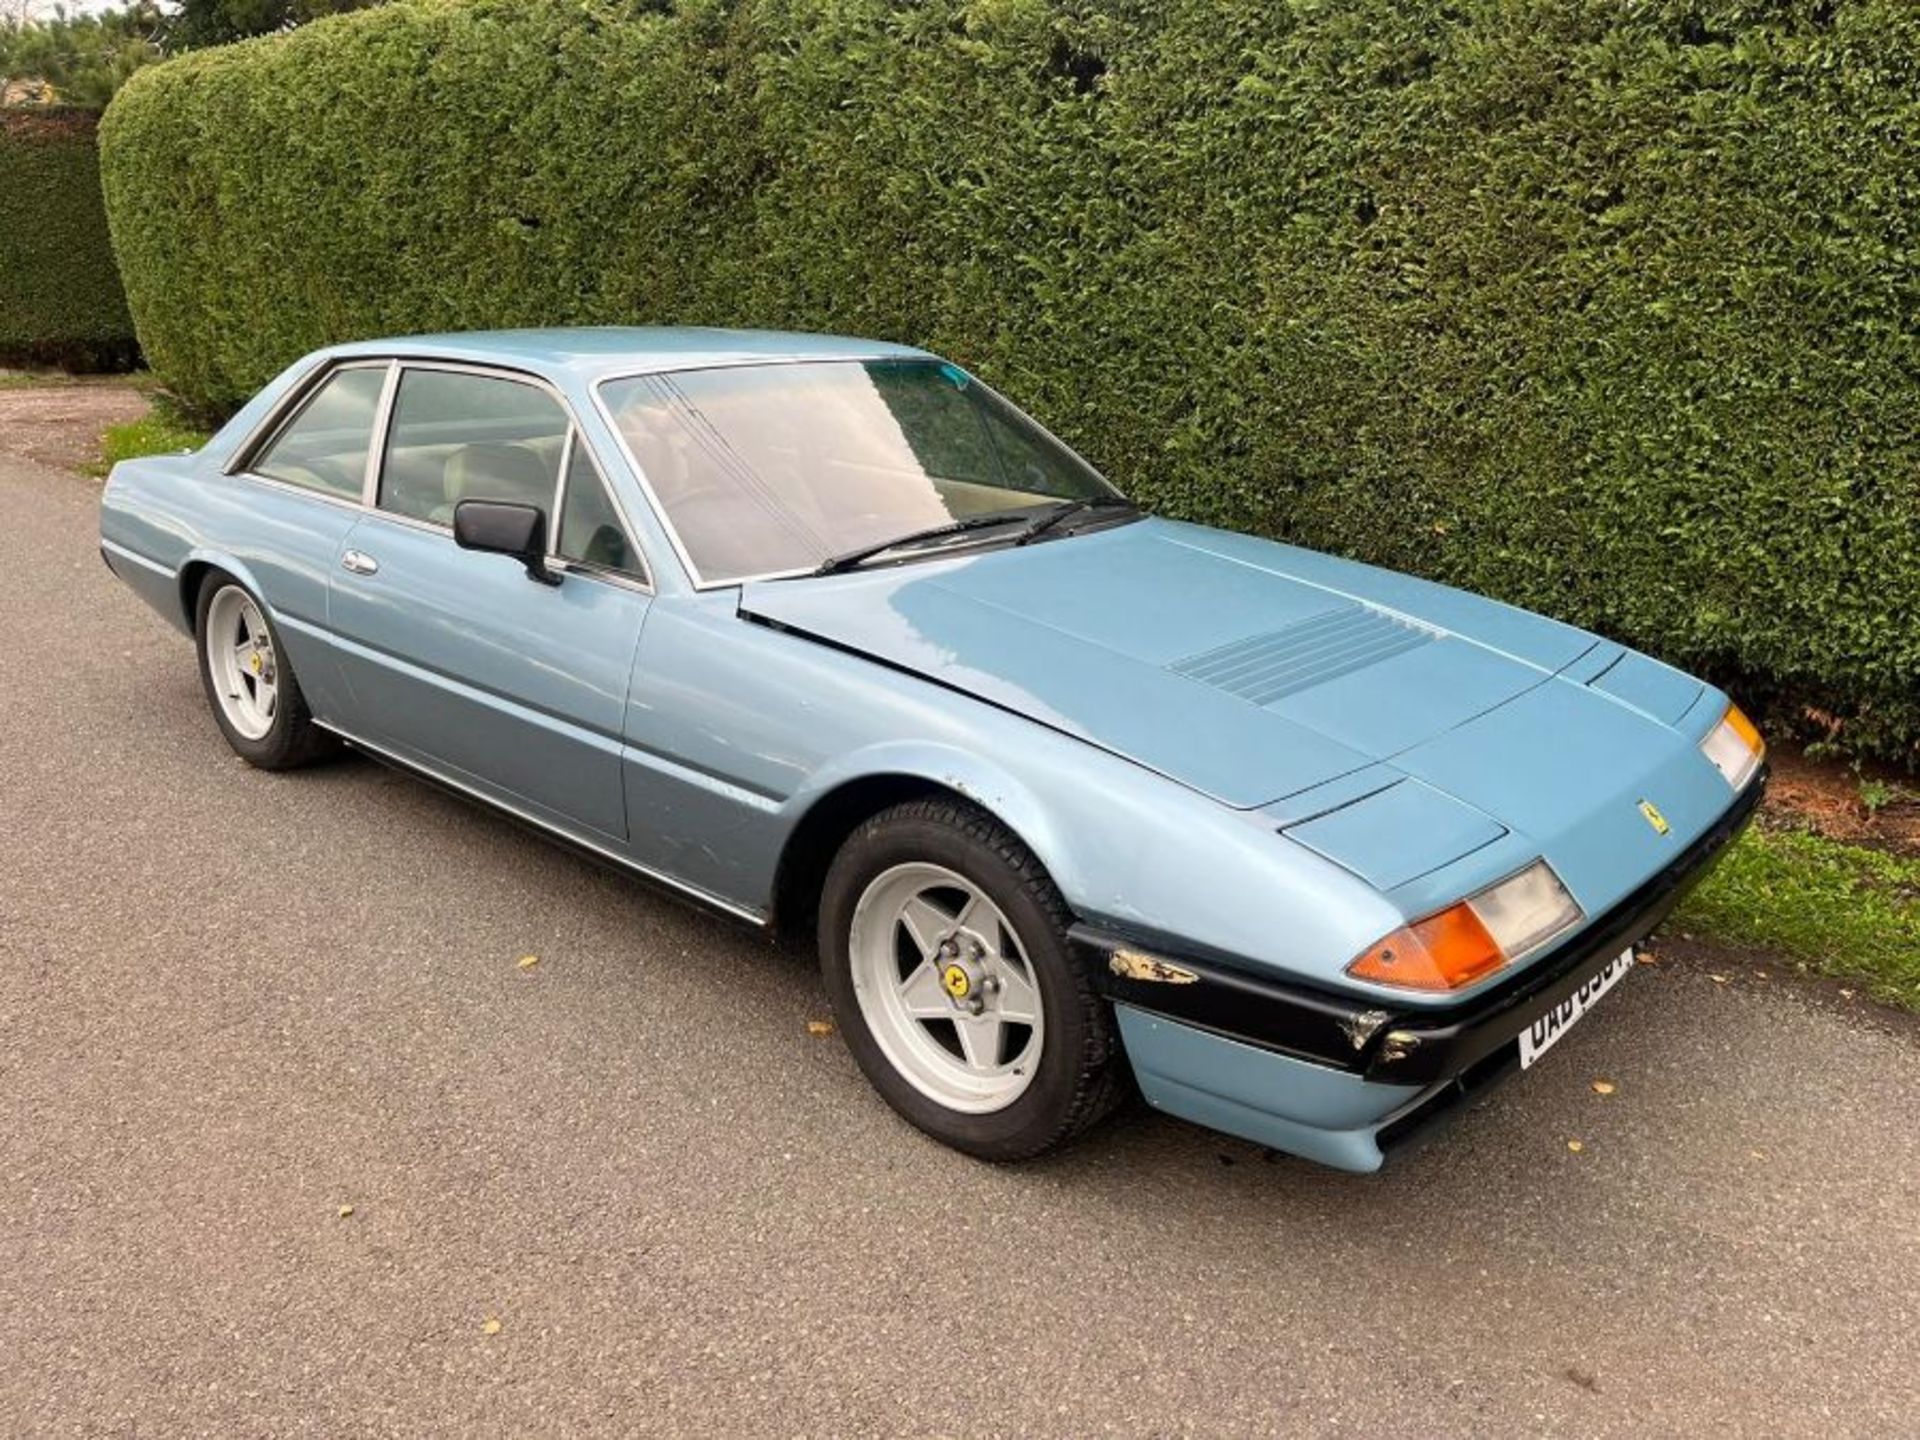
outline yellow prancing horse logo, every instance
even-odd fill
[[[947,992],[955,999],[964,999],[971,990],[971,982],[967,971],[960,964],[949,964],[942,973],[942,983]]]
[[[1643,799],[1638,802],[1638,808],[1643,817],[1656,833],[1663,836],[1669,833],[1670,825],[1659,809],[1649,800]]]

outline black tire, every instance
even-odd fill
[[[338,753],[341,744],[335,736],[314,724],[312,716],[266,606],[242,584],[223,572],[210,571],[202,583],[195,607],[195,648],[204,694],[221,732],[235,753],[252,765],[265,770],[286,770],[310,764]],[[277,694],[272,722],[262,736],[250,737],[238,730],[230,720],[218,690],[209,655],[208,617],[217,597],[225,590],[236,590],[254,604],[270,637]]]
[[[1113,1110],[1128,1092],[1130,1083],[1111,1007],[1095,990],[1066,940],[1071,914],[1036,858],[1010,831],[976,806],[944,798],[901,803],[867,820],[847,839],[829,869],[820,904],[818,940],[824,980],[839,1029],[865,1075],[888,1103],[911,1124],[955,1149],[985,1160],[1007,1162],[1032,1158],[1069,1143]],[[855,990],[851,949],[854,911],[871,882],[892,867],[917,862],[935,863],[963,876],[991,900],[1017,932],[1040,993],[1046,1040],[1028,1088],[1004,1108],[980,1114],[951,1109],[919,1090],[888,1058],[867,1022]]]

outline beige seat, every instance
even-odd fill
[[[556,481],[555,472],[530,447],[509,442],[478,442],[456,449],[446,460],[442,485],[445,504],[435,508],[429,518],[438,523],[451,524],[455,507],[464,499],[490,500],[537,506],[544,511],[551,511]]]

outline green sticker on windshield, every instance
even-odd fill
[[[942,363],[940,367],[940,373],[958,390],[964,391],[970,383],[970,377],[958,367],[950,363]]]

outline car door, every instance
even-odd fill
[[[620,755],[622,719],[638,638],[652,597],[637,552],[563,400],[545,385],[510,373],[408,362],[401,367],[377,476],[376,504],[354,528],[332,576],[330,615],[350,693],[351,731],[359,738],[539,820],[620,840],[626,835]],[[466,498],[536,505],[549,517],[549,564],[561,583],[539,583],[513,558],[458,549],[452,537],[453,509]]]
[[[233,502],[216,527],[225,546],[271,609],[280,639],[314,715],[327,723],[339,718],[346,705],[345,688],[326,623],[330,576],[358,518],[370,471],[375,426],[392,363],[383,359],[342,363],[308,384],[264,435],[244,448],[228,467],[234,489],[209,492],[210,502]]]

